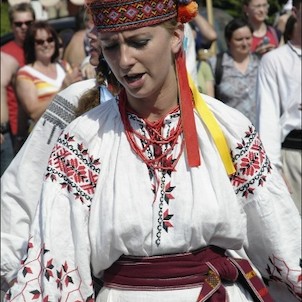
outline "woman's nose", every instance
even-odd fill
[[[134,64],[134,60],[135,61],[131,51],[131,48],[126,45],[121,45],[120,49],[120,53],[119,64],[121,68],[125,69],[130,67],[130,66]]]

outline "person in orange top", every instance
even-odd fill
[[[32,24],[27,34],[24,44],[26,65],[18,70],[16,81],[16,91],[18,99],[33,122],[37,121],[46,109],[54,96],[57,92],[73,83],[82,79],[81,71],[77,68],[73,69],[71,73],[67,73],[61,65],[57,62],[59,55],[59,42],[58,37],[54,29],[45,21],[39,21]]]

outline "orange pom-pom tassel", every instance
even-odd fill
[[[186,5],[179,5],[178,8],[178,15],[177,20],[182,23],[185,23],[190,21],[197,15],[198,11],[198,4],[194,1],[193,1]]]

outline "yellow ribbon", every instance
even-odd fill
[[[214,115],[211,111],[206,103],[201,96],[198,90],[190,76],[188,75],[189,84],[192,91],[196,109],[199,115],[204,122],[214,141],[224,165],[228,175],[233,175],[236,171],[231,157],[229,148],[227,142],[223,133]]]

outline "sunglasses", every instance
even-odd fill
[[[54,42],[54,38],[52,37],[50,37],[45,40],[39,39],[35,39],[35,43],[38,45],[43,45],[46,43],[44,42],[50,43]]]
[[[33,21],[34,20],[28,20],[30,21],[19,22],[15,21],[17,22],[14,22],[14,25],[17,27],[22,27],[22,26],[24,23],[27,27],[31,25]]]

